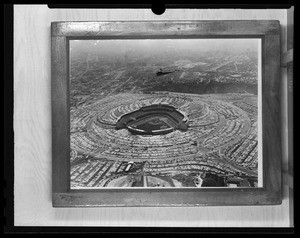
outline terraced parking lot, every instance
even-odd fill
[[[78,108],[71,117],[71,127],[78,130],[71,134],[71,149],[80,153],[89,155],[93,160],[107,160],[111,163],[135,161],[133,162],[146,162],[148,170],[144,168],[143,173],[154,174],[164,174],[168,176],[184,171],[203,171],[207,168],[211,170],[217,167],[206,162],[197,165],[197,160],[201,161],[211,153],[218,152],[212,160],[221,168],[224,167],[224,173],[228,172],[233,174],[238,169],[246,175],[253,176],[257,175],[257,143],[252,144],[256,139],[257,124],[251,125],[247,112],[229,102],[232,97],[235,102],[244,100],[242,94],[239,101],[236,94],[228,94],[226,100],[216,95],[205,96],[190,94],[155,93],[157,94],[120,94],[104,98],[86,107]],[[156,135],[152,136],[142,135],[134,135],[126,129],[116,130],[115,124],[122,115],[129,113],[142,107],[158,103],[164,103],[172,105],[187,116],[194,115],[188,122],[189,126],[186,132],[176,130],[165,135]],[[181,166],[168,166],[173,159],[184,159]],[[156,169],[152,169],[152,162],[163,161],[163,166]],[[105,169],[95,166],[89,173],[99,173]],[[79,166],[72,168],[74,171],[78,167],[87,165],[90,160],[82,160]],[[196,115],[194,109],[195,102],[201,110]],[[84,180],[80,180],[79,184],[72,180],[73,187],[82,184]],[[110,167],[106,168],[106,173],[113,174]],[[107,175],[100,178],[108,179]],[[238,151],[244,151],[241,153],[237,156]],[[193,166],[189,163],[194,160]]]

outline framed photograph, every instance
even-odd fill
[[[213,205],[273,205],[281,203],[281,141],[280,86],[280,21],[148,21],[142,22],[52,22],[51,28],[52,46],[52,93],[53,207],[90,206],[190,206]]]

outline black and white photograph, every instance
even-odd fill
[[[263,187],[262,175],[261,94],[261,76],[262,58],[260,38],[225,38],[149,39],[73,39],[69,41],[69,94],[70,116],[70,189],[131,188],[203,188],[207,187],[252,188]]]
[[[275,4],[266,6],[240,4],[227,7],[213,4],[180,5],[167,3],[163,13],[155,12],[151,5],[122,6],[99,4],[16,4],[6,5],[4,13],[4,32],[6,36],[4,43],[4,99],[11,108],[5,107],[5,117],[11,121],[4,124],[5,138],[10,144],[10,150],[5,150],[4,163],[4,230],[11,234],[24,232],[35,233],[48,232],[113,233],[164,233],[218,233],[222,230],[241,234],[242,230],[269,233],[268,229],[278,227],[275,232],[292,231],[294,226],[293,102],[294,32],[294,5],[287,8]]]

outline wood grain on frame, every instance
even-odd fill
[[[53,130],[52,134],[53,160],[53,206],[179,206],[222,205],[250,205],[281,204],[281,141],[280,118],[280,56],[279,21],[197,21],[181,22],[165,21],[162,22],[52,22],[52,119]],[[262,76],[263,154],[263,188],[239,189],[220,188],[212,189],[191,189],[177,188],[173,190],[154,189],[122,189],[88,190],[70,191],[69,182],[69,151],[70,145],[69,140],[70,130],[69,126],[68,55],[68,38],[75,38],[88,39],[101,37],[114,38],[137,38],[141,37],[160,38],[174,38],[237,37],[246,38],[251,37],[262,38],[263,42],[262,54],[263,58]]]
[[[169,21],[157,22],[153,21],[151,22],[147,21],[141,22],[124,22],[120,21],[112,22],[58,22],[52,23],[52,36],[67,36],[71,37],[82,36],[86,37],[113,36],[127,36],[134,35],[138,37],[141,36],[148,36],[152,35],[156,37],[161,36],[196,36],[194,35],[201,36],[236,35],[251,35],[274,34],[278,33],[278,29],[279,21],[236,21],[226,20],[224,21]]]
[[[69,160],[68,160],[70,153],[69,144],[69,113],[68,92],[67,94],[68,86],[68,70],[67,41],[65,37],[52,37],[52,65],[51,70],[52,82],[51,86],[52,100],[52,152],[53,156],[52,165],[53,172],[52,183],[52,190],[54,193],[59,192],[66,192],[65,188],[69,186]]]

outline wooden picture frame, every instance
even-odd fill
[[[52,104],[52,192],[53,207],[77,207],[82,206],[86,207],[99,206],[192,206],[215,205],[272,205],[281,204],[282,200],[281,187],[281,137],[280,82],[280,21],[255,20],[227,20],[225,21],[183,21],[105,22],[51,22],[51,48],[52,58],[51,73],[52,80],[51,84]],[[260,38],[262,43],[262,134],[263,160],[263,186],[259,188],[207,188],[203,189],[195,188],[156,189],[152,188],[142,189],[88,189],[70,190],[70,129],[69,96],[69,41],[73,39],[168,39],[211,38]]]

